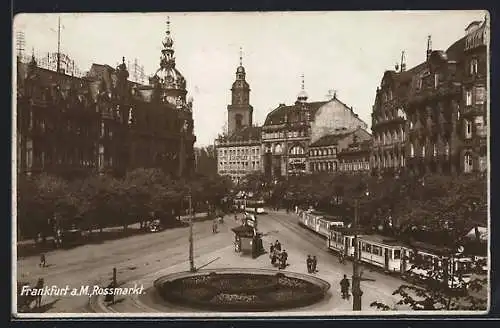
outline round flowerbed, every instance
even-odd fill
[[[268,270],[226,269],[190,273],[186,272],[160,278],[155,283],[156,288],[163,299],[172,303],[193,308],[224,312],[231,311],[247,312],[252,311],[268,311],[301,307],[310,305],[322,299],[330,286],[328,283],[318,278],[294,273],[287,273]]]

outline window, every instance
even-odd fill
[[[105,133],[105,125],[104,121],[101,121],[101,125],[100,134],[101,137],[104,137]]]
[[[478,70],[478,62],[477,58],[473,58],[470,62],[470,74],[473,75],[477,74]]]
[[[472,105],[472,90],[466,90],[466,105],[468,106]]]
[[[99,151],[98,162],[98,166],[100,169],[103,168],[104,164],[104,147],[103,145],[99,145]]]
[[[243,116],[240,114],[236,114],[235,117],[235,125],[237,129],[241,128],[242,124]]]
[[[423,85],[422,80],[422,78],[419,78],[417,81],[417,89],[421,89],[422,87],[422,83]]]
[[[396,260],[401,258],[401,251],[399,250],[394,250],[394,259]]]
[[[485,87],[476,87],[475,90],[475,104],[482,105],[480,104],[484,104],[485,100],[486,93],[485,91]]]
[[[472,156],[470,154],[466,154],[464,157],[464,171],[465,173],[469,173],[472,172],[473,167],[473,163]]]
[[[434,88],[436,88],[437,89],[439,85],[439,81],[440,77],[439,74],[435,73],[437,74],[434,74]]]
[[[447,143],[446,141],[444,148],[444,153],[447,158],[449,156],[450,148],[448,141]]]
[[[426,151],[426,149],[425,145],[422,145],[421,153],[421,157],[425,157]]]
[[[468,139],[472,138],[472,122],[469,120],[464,120],[465,130],[465,138]]]
[[[31,169],[33,164],[33,141],[31,140],[27,140],[26,145],[26,167],[27,169]]]
[[[436,157],[437,155],[437,149],[436,144],[433,144],[433,156]]]

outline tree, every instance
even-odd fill
[[[402,306],[414,310],[485,310],[487,305],[487,294],[485,289],[487,281],[482,272],[483,263],[479,260],[475,260],[472,264],[473,271],[474,273],[470,281],[460,271],[454,272],[446,269],[454,263],[454,259],[450,255],[442,257],[440,260],[441,266],[436,267],[436,262],[431,263],[422,259],[416,251],[412,259],[413,264],[409,272],[415,269],[422,270],[427,273],[425,281],[426,286],[424,287],[408,284],[403,284],[394,291],[392,295],[398,295],[400,299],[392,307],[386,304],[376,301],[372,302],[370,306],[381,310],[396,310]]]

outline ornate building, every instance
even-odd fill
[[[346,128],[340,128],[332,134],[321,137],[320,139],[309,145],[309,156],[308,161],[311,172],[331,172],[346,171],[350,166],[346,164],[353,162],[364,162],[369,160],[369,155],[364,158],[365,148],[358,152],[356,147],[360,148],[360,143],[365,147],[367,141],[371,140],[371,136],[364,128],[358,128],[357,130],[348,132]]]
[[[488,82],[488,59],[489,31],[488,20],[481,22],[474,22],[469,25],[466,31],[463,65],[464,72],[462,96],[461,116],[463,129],[463,143],[460,148],[459,156],[463,172],[479,171],[483,172],[487,170],[488,166],[487,154],[488,132],[488,92],[487,88]]]
[[[242,55],[240,50],[240,62],[236,72],[236,79],[231,89],[232,95],[232,104],[227,106],[228,114],[228,135],[221,136],[214,142],[217,150],[217,174],[230,176],[235,183],[239,183],[244,176],[252,172],[261,171],[262,162],[261,159],[261,131],[260,127],[252,126],[253,112],[253,108],[250,104],[249,97],[250,90],[249,85],[245,79],[246,76],[245,69],[242,64]]]
[[[262,136],[264,172],[268,178],[278,178],[292,175],[303,174],[311,172],[309,161],[309,145],[326,135],[338,133],[339,129],[344,128],[343,132],[354,131],[360,127],[366,128],[366,124],[348,107],[334,96],[329,101],[307,102],[308,96],[304,89],[304,80],[302,80],[302,88],[294,105],[288,106],[281,104],[267,115],[265,122],[262,128]]]
[[[474,22],[467,27],[465,36],[454,43],[445,51],[432,50],[431,38],[428,39],[426,61],[405,72],[403,64],[400,72],[386,72],[378,90],[372,116],[373,122],[372,127],[374,135],[372,156],[371,160],[374,170],[379,174],[390,168],[404,167],[406,171],[418,175],[434,172],[441,173],[465,173],[485,171],[487,167],[486,149],[487,145],[487,67],[488,55],[487,51],[489,31],[488,21]]]
[[[380,87],[377,88],[376,96],[372,114],[372,130],[373,134],[372,153],[370,159],[372,169],[378,174],[391,173],[398,173],[405,164],[406,126],[406,108],[407,94],[414,69],[407,71],[403,52],[400,66],[396,65],[396,71],[386,71],[383,76]]]
[[[44,172],[72,177],[95,172],[122,175],[128,170],[140,167],[158,167],[175,176],[185,176],[191,174],[194,168],[192,102],[186,100],[185,80],[175,67],[173,41],[168,30],[164,41],[160,68],[151,80],[151,85],[145,86],[130,82],[125,60],[115,69],[107,65],[93,64],[86,78],[78,78],[38,67],[34,57],[29,64],[17,63],[17,167],[19,173],[28,175]]]
[[[165,37],[162,43],[163,47],[161,51],[160,66],[150,81],[150,85],[134,85],[131,89],[133,106],[129,113],[129,131],[130,167],[163,167],[174,175],[183,176],[193,174],[195,165],[194,144],[196,139],[194,135],[194,123],[192,115],[193,99],[187,99],[186,80],[176,67],[173,46],[174,42],[171,35],[169,21],[167,21],[167,29]]]
[[[17,108],[16,113],[17,129],[16,138],[17,168],[18,174],[30,175],[45,172],[67,176],[78,176],[87,174],[98,169],[97,152],[97,145],[99,138],[99,121],[101,115],[95,101],[97,94],[90,92],[98,86],[93,85],[88,81],[45,69],[39,68],[33,54],[31,61],[27,64],[17,62]]]

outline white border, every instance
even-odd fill
[[[313,320],[322,320],[326,318],[313,318],[319,316],[330,318],[340,318],[344,320],[357,320],[349,316],[359,316],[369,318],[400,316],[411,316],[412,320],[425,320],[427,316],[433,316],[445,320],[456,320],[456,318],[445,318],[446,315],[460,316],[474,316],[473,320],[481,320],[487,318],[475,317],[481,315],[488,314],[491,307],[491,204],[490,196],[491,192],[491,156],[491,147],[490,143],[491,129],[490,109],[491,105],[490,86],[490,64],[491,16],[488,10],[483,10],[487,18],[488,29],[487,38],[487,95],[488,103],[487,114],[488,120],[487,125],[488,137],[487,148],[488,168],[487,172],[488,208],[488,268],[488,290],[487,311],[388,311],[364,310],[359,312],[347,311],[324,312],[326,311],[310,312],[213,312],[202,313],[198,312],[172,313],[115,313],[17,313],[17,306],[17,171],[17,58],[15,46],[16,34],[14,21],[15,17],[12,21],[12,83],[12,125],[12,148],[11,152],[12,196],[11,208],[12,214],[12,276],[13,282],[11,286],[12,299],[11,316],[17,319],[82,319],[151,318],[158,318],[175,319],[181,321],[196,318],[203,318],[208,321],[217,320],[221,318],[234,318],[244,320],[244,317],[256,318],[277,317],[281,319],[291,317],[306,317]],[[402,10],[397,12],[435,12],[438,10]],[[458,318],[465,321],[469,318]],[[282,14],[286,11],[276,13]],[[203,14],[210,14],[209,11]],[[245,14],[253,14],[249,12]]]

